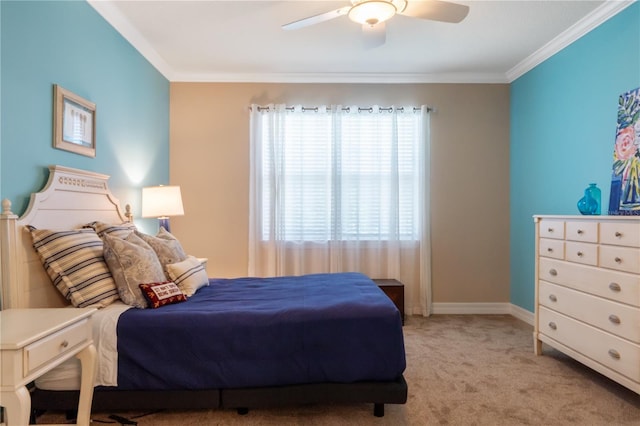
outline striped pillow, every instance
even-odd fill
[[[176,263],[166,265],[166,270],[167,274],[172,281],[175,282],[183,293],[188,297],[192,296],[200,288],[209,284],[207,274],[201,262],[193,256],[188,256],[186,260]]]
[[[103,257],[103,242],[93,230],[87,229],[64,231],[40,230],[29,226],[34,248],[38,253],[45,269],[55,286],[72,305],[78,307],[94,306],[103,307],[119,299],[117,288]]]
[[[100,238],[102,238],[106,235],[114,236],[120,238],[126,238],[130,234],[137,229],[135,225],[131,222],[125,222],[121,224],[109,224],[102,222],[98,221],[94,221],[84,226],[83,228],[91,228],[97,233]]]

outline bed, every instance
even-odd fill
[[[231,408],[245,414],[248,409],[311,403],[373,403],[374,415],[384,416],[384,404],[404,404],[407,399],[407,384],[403,377],[405,359],[401,317],[394,305],[368,277],[355,273],[319,274],[298,277],[221,279],[213,278],[184,302],[155,309],[118,308],[118,304],[100,310],[99,319],[117,311],[112,329],[94,321],[94,338],[107,348],[107,339],[114,337],[116,350],[115,383],[97,379],[92,410]],[[32,194],[27,211],[20,219],[10,211],[10,203],[5,199],[0,220],[1,279],[3,308],[69,307],[69,302],[53,284],[35,250],[29,228],[62,230],[73,229],[95,221],[115,224],[133,222],[128,206],[124,213],[108,187],[107,175],[59,166],[49,166],[49,181],[41,192]],[[33,388],[31,410],[72,410],[77,406],[78,390],[44,385]]]

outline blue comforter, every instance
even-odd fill
[[[401,318],[398,310],[373,281],[360,273],[342,273],[270,278],[213,279],[186,302],[153,309],[130,309],[121,315],[117,326],[118,348],[118,389],[203,389],[255,387],[324,382],[388,381],[398,378],[405,369],[405,356]]]

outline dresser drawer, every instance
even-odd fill
[[[50,335],[25,347],[24,352],[24,375],[26,376],[49,362],[68,353],[74,352],[75,347],[90,340],[91,330],[89,319],[84,319],[64,329]]]
[[[640,308],[633,307],[577,291],[561,286],[541,281],[539,285],[539,303],[553,310],[582,321],[601,329],[640,344]]]
[[[564,240],[544,239],[540,239],[539,246],[539,255],[543,257],[547,257],[559,259],[564,259]]]
[[[573,242],[567,241],[565,244],[565,258],[570,261],[594,266],[598,264],[598,247],[596,244]]]
[[[539,312],[539,332],[573,349],[640,384],[640,346],[558,313],[541,306]]]
[[[571,221],[565,223],[566,232],[565,237],[567,240],[576,241],[596,243],[598,242],[598,223],[593,221],[589,222]]]
[[[600,260],[599,264],[603,267],[637,274],[640,273],[640,249],[616,246],[600,245]]]
[[[613,222],[602,222],[600,225],[600,243],[605,244],[640,248],[640,235],[638,223],[621,223],[618,221]]]
[[[630,305],[640,307],[640,276],[622,272],[618,272],[549,258],[539,258],[539,279],[568,287]]]
[[[564,221],[552,220],[543,219],[540,223],[539,228],[539,233],[541,238],[561,239],[565,239],[565,232]]]

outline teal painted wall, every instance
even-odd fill
[[[532,218],[533,214],[579,214],[576,204],[588,183],[595,182],[602,190],[603,215],[607,212],[615,135],[618,96],[622,93],[640,87],[640,3],[636,3],[623,11],[516,80],[511,85],[510,150],[510,263],[511,273],[510,297],[512,303],[530,311],[534,311],[534,224]]]
[[[53,164],[89,170],[111,175],[110,188],[122,204],[132,203],[135,215],[139,218],[141,187],[169,183],[169,81],[159,72],[85,1],[9,1],[1,0],[0,4],[1,34],[1,99],[0,196],[12,200],[14,213],[22,214],[27,206],[29,194],[40,189],[45,184],[48,174],[47,166]],[[53,117],[53,87],[55,83],[96,104],[96,130],[97,156],[92,158],[52,148]]]

